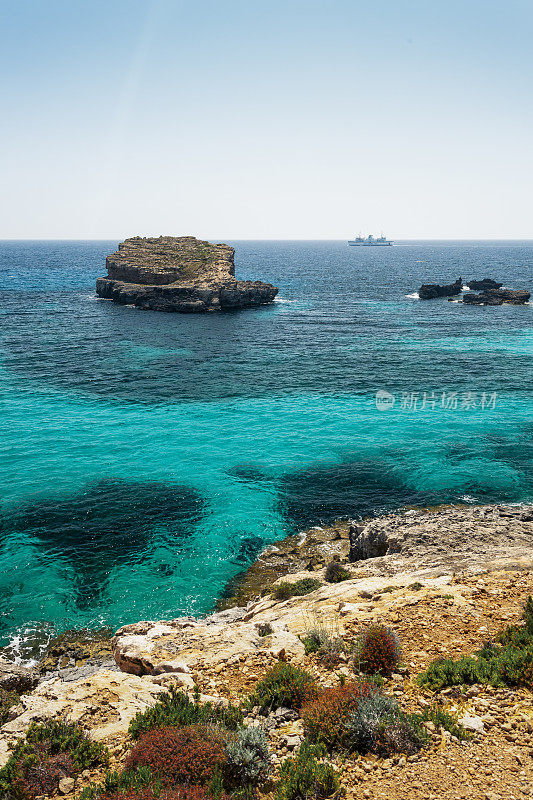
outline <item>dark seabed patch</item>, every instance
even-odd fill
[[[48,559],[52,558],[59,563],[66,563],[74,572],[74,600],[77,607],[83,609],[98,604],[106,588],[111,570],[116,566],[139,563],[147,553],[156,533],[165,530],[170,539],[185,539],[203,516],[203,500],[196,492],[187,487],[155,482],[130,482],[118,480],[102,480],[89,486],[79,494],[55,497],[16,507],[0,516],[0,537],[5,544],[11,536],[28,540]]]

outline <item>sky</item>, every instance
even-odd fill
[[[533,134],[533,2],[527,0],[81,0],[0,0],[0,238],[119,239],[129,236],[192,235],[210,239],[347,239],[358,233],[384,233],[393,238],[532,238]]]

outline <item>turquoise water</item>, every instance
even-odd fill
[[[235,242],[239,275],[267,279],[280,286],[279,300],[270,307],[214,315],[192,316],[137,311],[94,298],[94,282],[116,242],[0,242],[0,427],[0,644],[20,638],[42,641],[51,631],[80,626],[118,625],[144,618],[170,617],[209,610],[230,579],[250,563],[265,544],[303,527],[342,516],[358,517],[411,504],[446,502],[520,502],[532,499],[531,461],[532,399],[531,389],[532,307],[471,308],[442,300],[422,302],[411,296],[422,282],[492,277],[519,288],[531,288],[531,243],[411,243],[363,252],[339,242]],[[394,394],[395,404],[389,411],[376,408],[376,390]]]

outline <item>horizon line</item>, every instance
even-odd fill
[[[390,239],[391,242],[429,242],[433,241],[450,242],[487,242],[510,241],[533,242],[533,236],[523,237],[513,237],[506,236],[489,238],[477,237],[410,237]],[[68,237],[0,237],[0,242],[22,242],[53,241],[57,242],[78,241],[94,242],[103,241],[121,241],[130,237],[111,236],[101,237],[70,236]],[[203,240],[220,241],[224,239],[235,241],[303,241],[346,242],[350,240],[345,237],[321,237],[317,238],[299,237],[289,238],[285,237],[233,236],[222,237],[210,236]],[[147,236],[142,238],[158,238],[158,236]],[[194,234],[182,234],[179,236],[191,236]],[[165,236],[173,236],[173,234],[158,234]],[[200,241],[202,237],[196,236]]]

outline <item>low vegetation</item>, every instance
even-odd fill
[[[508,686],[522,686],[533,689],[533,600],[530,596],[526,603],[522,617],[522,624],[509,626],[500,633],[494,642],[489,642],[472,656],[462,656],[458,659],[443,658],[433,661],[425,672],[418,677],[418,683],[422,686],[437,691],[448,686],[479,684],[487,684],[495,687]]]
[[[361,671],[370,675],[376,674],[389,675],[399,663],[401,654],[399,640],[395,632],[390,628],[380,624],[371,624],[359,636],[356,641],[354,651],[354,664]]]
[[[0,727],[9,719],[9,712],[11,708],[19,703],[20,701],[19,695],[15,692],[7,691],[3,689],[0,689]]]
[[[172,687],[168,694],[163,694],[154,706],[142,712],[137,713],[130,723],[129,734],[135,739],[141,735],[153,729],[168,726],[179,726],[197,724],[219,724],[230,730],[235,730],[242,725],[243,718],[242,711],[231,704],[227,707],[220,706],[209,703],[200,704],[198,695],[192,700],[184,693]]]
[[[347,720],[352,712],[355,712],[362,697],[370,694],[375,690],[369,681],[357,680],[344,683],[322,690],[316,698],[305,703],[301,711],[305,733],[311,742],[325,745],[329,750],[340,749],[344,748],[346,743],[346,732],[343,726],[343,720]]]
[[[462,724],[459,721],[457,715],[451,714],[438,706],[434,706],[424,710],[419,716],[422,723],[431,722],[437,730],[441,728],[460,740],[468,740],[472,738],[472,734],[466,731]]]
[[[207,785],[217,774],[222,772],[226,761],[226,737],[220,727],[195,724],[180,727],[170,726],[154,729],[142,735],[130,752],[125,763],[126,771],[133,771],[146,766],[165,786],[186,785]]]
[[[281,707],[299,709],[305,702],[317,697],[318,693],[316,682],[312,675],[305,670],[290,663],[279,662],[266,672],[264,678],[257,683],[255,691],[249,700],[250,705],[259,705],[262,710],[271,710]]]
[[[319,760],[325,755],[325,748],[319,745],[313,745],[304,741],[301,746],[296,756],[287,759],[282,763],[280,771],[280,778],[276,791],[276,800],[322,800],[330,797],[339,791],[339,783],[336,771],[331,764]]]
[[[226,760],[224,782],[229,789],[236,789],[243,786],[256,786],[267,777],[270,771],[270,762],[268,744],[268,740],[264,732],[258,728],[243,728],[226,744]]]
[[[131,730],[135,742],[127,757],[123,772],[108,772],[101,783],[89,786],[82,792],[80,800],[178,800],[225,800],[230,797],[251,798],[256,786],[268,776],[270,769],[270,758],[267,738],[261,729],[242,727],[242,713],[231,707],[225,709],[208,703],[200,706],[198,697],[192,700],[178,690],[173,690],[167,695],[163,695],[152,708],[135,717]]]
[[[296,596],[301,596],[309,594],[319,588],[322,584],[318,579],[310,578],[304,578],[295,582],[282,582],[275,587],[272,594],[275,599],[286,600]]]
[[[28,730],[26,736],[17,743],[7,763],[0,771],[0,796],[5,800],[32,800],[37,796],[55,794],[63,777],[75,777],[83,770],[100,765],[107,765],[109,757],[108,751],[102,744],[90,741],[86,734],[79,725],[58,720],[49,720],[41,724],[33,723]]]
[[[337,751],[354,752],[365,754],[369,752],[382,756],[388,756],[399,752],[412,755],[428,743],[427,723],[432,723],[432,730],[443,728],[459,739],[470,738],[456,717],[437,707],[426,709],[420,714],[408,714],[400,708],[395,698],[384,695],[380,686],[373,680],[363,679],[342,684],[322,690],[316,699],[304,705],[301,712],[306,736],[311,743],[323,745],[331,752]]]
[[[312,654],[316,654],[317,659],[320,663],[329,668],[333,668],[339,664],[341,654],[347,651],[347,646],[339,630],[333,626],[317,621],[310,625],[300,638],[305,648],[306,655]]]
[[[337,583],[348,580],[352,577],[351,572],[338,562],[332,561],[327,566],[325,572],[325,580],[329,583]]]
[[[378,689],[362,696],[346,719],[342,721],[343,735],[343,743],[347,750],[362,753],[372,752],[385,756],[398,752],[414,755],[426,742],[428,737],[422,725],[422,720],[418,715],[407,714],[400,709],[395,699],[383,695]]]

